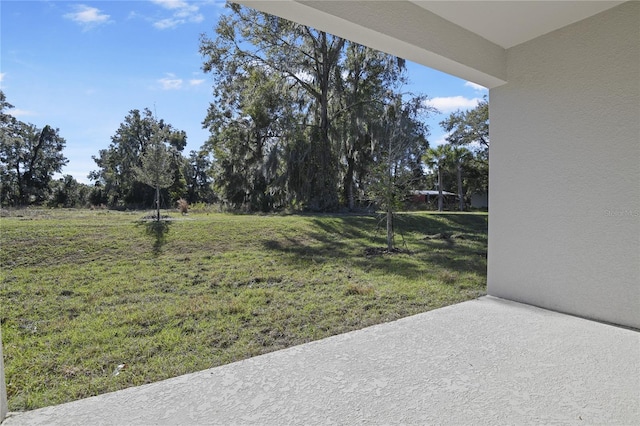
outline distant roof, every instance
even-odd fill
[[[439,191],[437,190],[414,190],[410,192],[414,195],[439,195]],[[455,196],[456,194],[449,192],[445,191],[441,191],[443,195],[450,195]]]

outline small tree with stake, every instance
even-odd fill
[[[420,167],[420,159],[429,145],[426,137],[428,128],[418,119],[422,115],[426,115],[432,110],[424,104],[425,97],[419,96],[404,102],[401,97],[397,96],[385,105],[384,114],[380,117],[379,124],[375,137],[377,145],[377,165],[371,170],[371,183],[369,189],[369,193],[379,206],[386,212],[387,250],[392,251],[394,247],[394,225],[393,220],[394,214],[402,205],[407,193],[407,189],[411,187],[415,177],[415,170]]]
[[[150,186],[155,189],[156,221],[160,222],[160,190],[171,186],[173,182],[173,176],[171,172],[171,155],[165,143],[167,136],[166,132],[162,126],[155,124],[150,142],[147,146],[141,157],[141,166],[136,171],[137,178],[145,184]]]

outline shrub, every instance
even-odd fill
[[[180,198],[177,202],[178,209],[183,215],[188,213],[189,204],[188,203],[184,198]]]

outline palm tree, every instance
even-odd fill
[[[428,167],[432,169],[436,169],[437,175],[437,184],[439,193],[438,198],[438,211],[442,212],[444,207],[443,184],[442,174],[443,170],[449,162],[451,158],[451,145],[440,145],[436,147],[428,149],[423,159]]]
[[[456,166],[457,178],[458,193],[459,201],[459,210],[463,212],[465,205],[464,200],[464,196],[462,176],[462,171],[464,163],[473,157],[473,153],[466,148],[458,146],[452,148],[448,145],[445,145],[451,148],[449,150],[450,157],[450,161]]]

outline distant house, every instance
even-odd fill
[[[410,192],[410,196],[409,201],[415,205],[421,205],[425,204],[433,207],[437,207],[439,191],[435,190],[414,190]],[[471,197],[465,205],[478,209],[488,209],[488,193],[475,193],[470,196]],[[445,191],[443,192],[445,208],[449,210],[452,206],[457,209],[457,205],[459,198],[457,194]]]
[[[418,205],[427,205],[436,208],[438,200],[439,192],[438,190],[414,190],[410,192],[410,197],[409,201],[413,204]],[[456,205],[458,197],[457,194],[445,191],[442,191],[444,202],[445,208],[449,209],[449,206],[453,206]]]

